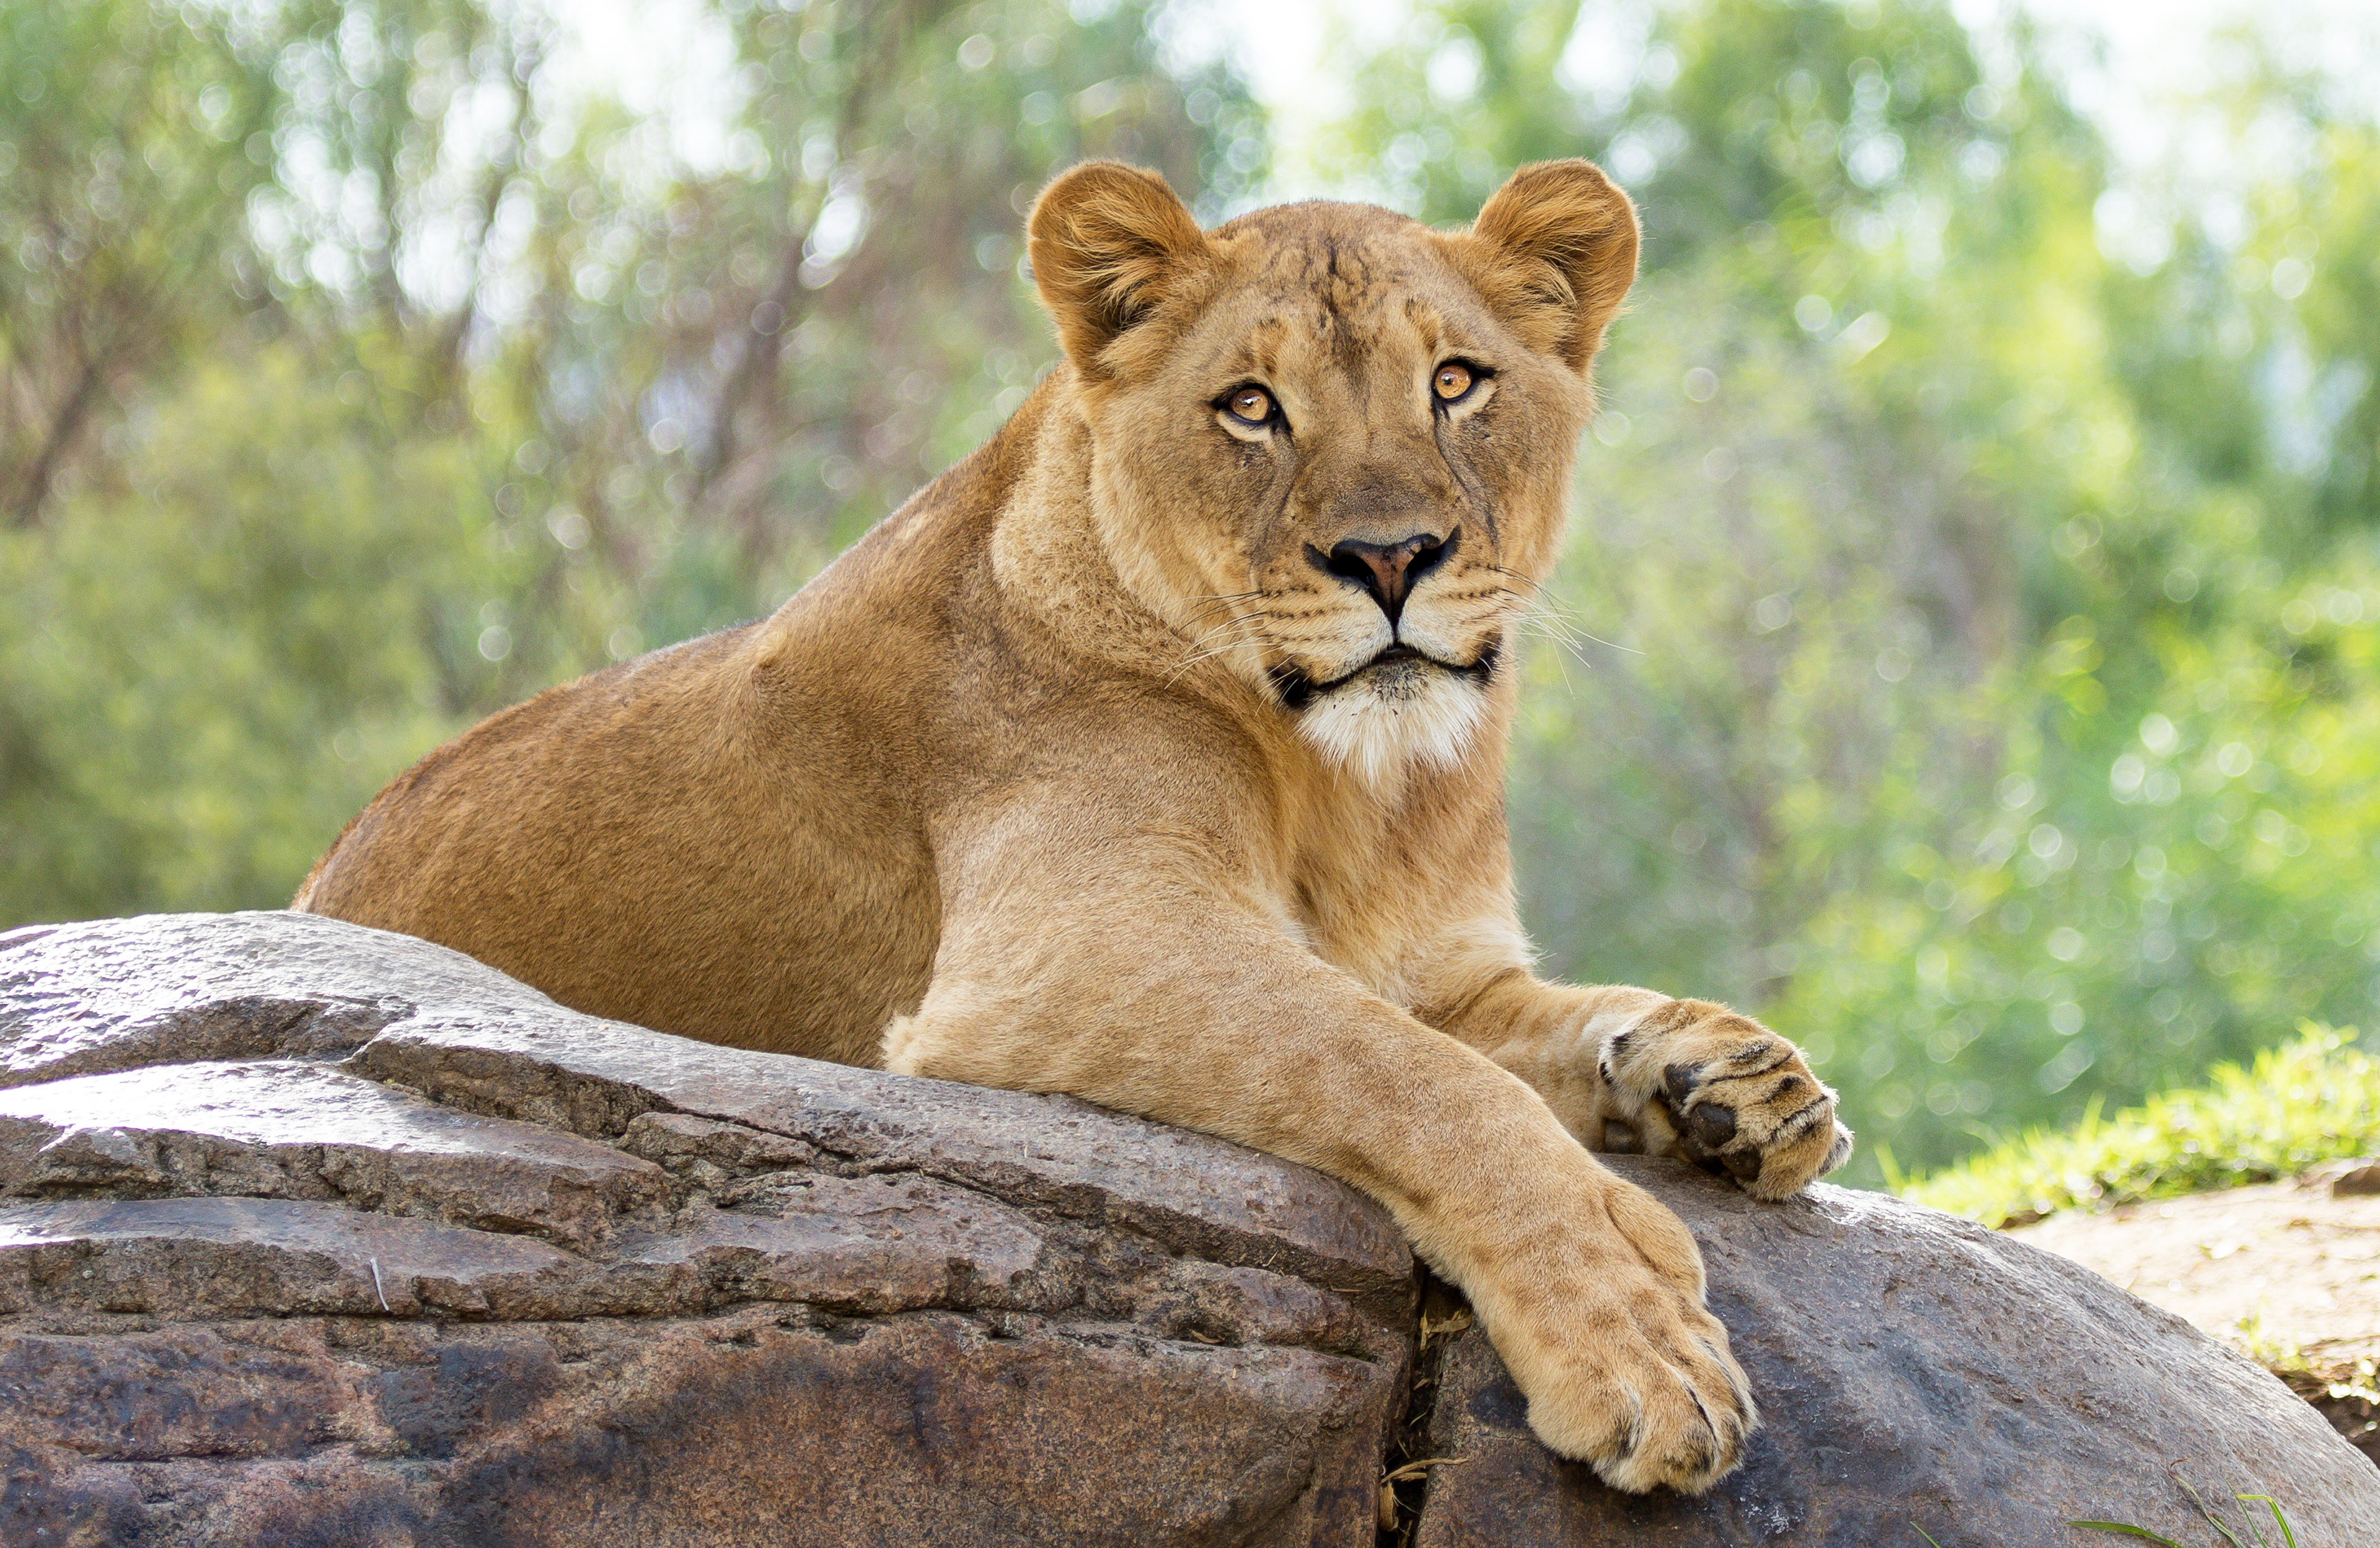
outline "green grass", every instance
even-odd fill
[[[2289,1518],[2280,1513],[2280,1503],[2267,1494],[2236,1494],[2231,1497],[2244,1506],[2262,1506],[2273,1513],[2273,1523],[2281,1530],[2278,1543],[2266,1543],[2254,1518],[2247,1518],[2247,1540],[2216,1518],[2216,1514],[2184,1479],[2175,1479],[2190,1495],[2190,1501],[2222,1540],[2215,1548],[2297,1548],[2297,1532],[2289,1529]],[[2167,1536],[2122,1522],[2065,1522],[2070,1527],[2086,1527],[2092,1531],[2112,1531],[2119,1536],[2136,1536],[2158,1544],[2158,1548],[2188,1548]],[[1942,1548],[1934,1536],[1913,1521],[1908,1524],[1932,1548]]]
[[[2104,1208],[2138,1199],[2166,1197],[2282,1179],[2331,1160],[2380,1153],[2380,1063],[2355,1047],[2356,1032],[2305,1023],[2298,1040],[2258,1055],[2250,1069],[2219,1064],[2203,1088],[2166,1093],[2107,1119],[2095,1106],[2071,1132],[2030,1131],[1933,1176],[1918,1179],[1888,1174],[1892,1189],[1905,1197],[1997,1227],[2076,1207]]]
[[[2241,1512],[2249,1535],[2245,1540],[2216,1517],[2196,1489],[2177,1472],[2175,1477],[2206,1522],[2215,1530],[2221,1541],[2216,1548],[2297,1548],[2293,1530],[2278,1503],[2267,1495],[2239,1494],[2232,1497],[2241,1505],[2261,1504],[2267,1507],[2280,1534],[2279,1542],[2268,1543],[2251,1514]],[[2185,1544],[2135,1525],[2108,1521],[2084,1519],[2069,1521],[2070,1526],[2143,1539],[2165,1548],[2188,1548]],[[1913,1521],[1911,1525],[1931,1548],[1944,1548],[1940,1542]]]
[[[2217,1518],[2197,1492],[2177,1474],[2177,1479],[2208,1524],[2219,1534],[2223,1548],[2297,1548],[2292,1529],[2277,1502],[2265,1494],[2234,1494],[2233,1499],[2241,1504],[2262,1504],[2267,1507],[2281,1536],[2278,1543],[2268,1543],[2251,1515],[2241,1513],[2250,1536],[2245,1540]],[[2164,1548],[2185,1548],[2184,1544],[2133,1525],[2096,1520],[2075,1520],[2071,1526],[2144,1539]]]

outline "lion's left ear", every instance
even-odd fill
[[[1585,372],[1635,277],[1639,240],[1637,221],[1630,200],[1599,168],[1585,160],[1571,159],[1523,166],[1488,200],[1468,233],[1454,238],[1475,284],[1531,345],[1560,357],[1574,369]]]
[[[1078,369],[1095,376],[1106,374],[1101,359],[1109,345],[1180,291],[1203,269],[1209,244],[1193,216],[1160,175],[1116,162],[1091,162],[1077,165],[1053,179],[1038,200],[1028,221],[1029,256],[1035,284],[1057,325],[1062,345]]]

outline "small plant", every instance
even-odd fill
[[[2218,1065],[2204,1087],[2160,1094],[2139,1107],[2103,1119],[2095,1103],[2071,1132],[2031,1131],[1926,1179],[1894,1179],[1895,1191],[1912,1199],[1999,1228],[2074,1207],[2105,1208],[2139,1199],[2166,1197],[2292,1177],[2324,1162],[2380,1152],[2380,1062],[2355,1046],[2356,1032],[2306,1023],[2296,1041],[2257,1055],[2252,1066]]]
[[[2215,1515],[2203,1498],[2176,1468],[2172,1476],[2204,1518],[2229,1548],[2296,1548],[2294,1534],[2279,1505],[2268,1495],[2235,1494],[2232,1497],[2238,1505],[2262,1504],[2268,1509],[2281,1536],[2279,1543],[2267,1543],[2249,1512],[2240,1512],[2249,1535],[2245,1540]],[[2075,1520],[2069,1525],[2085,1529],[2136,1537],[2170,1548],[2187,1548],[2184,1544],[2134,1525],[2094,1520]]]
[[[2234,1494],[2233,1499],[2242,1505],[2260,1504],[2267,1508],[2280,1535],[2278,1542],[2268,1542],[2255,1525],[2253,1518],[2242,1511],[2242,1520],[2249,1533],[2246,1539],[2216,1517],[2202,1496],[2177,1469],[2172,1476],[2228,1548],[2296,1548],[2294,1534],[2279,1505],[2269,1496],[2261,1494]],[[2070,1520],[2072,1527],[2138,1538],[2168,1548],[2189,1548],[2186,1544],[2135,1525],[2091,1519]],[[1930,1548],[1942,1548],[1942,1544],[1912,1521],[1912,1527]]]

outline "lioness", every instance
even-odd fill
[[[1051,183],[1029,217],[1030,263],[1064,359],[991,441],[910,500],[770,617],[598,672],[494,716],[394,780],[321,860],[293,906],[445,942],[589,1012],[716,1042],[1082,1098],[1225,1136],[1332,1173],[1385,1203],[1429,1264],[1465,1291],[1527,1397],[1537,1435],[1622,1490],[1703,1490],[1734,1465],[1757,1413],[1682,1226],[1589,1154],[1624,1144],[1694,1158],[1776,1200],[1846,1158],[1834,1097],[1785,1040],[1714,1003],[1536,980],[1515,912],[1501,793],[1516,622],[1556,559],[1574,447],[1593,408],[1589,366],[1636,270],[1633,206],[1593,164],[1572,160],[1523,168],[1456,234],[1368,206],[1310,202],[1257,212],[1205,233],[1158,175],[1116,163],[1080,164]]]

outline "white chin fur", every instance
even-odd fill
[[[1461,762],[1488,710],[1488,696],[1473,682],[1439,668],[1401,663],[1373,671],[1328,693],[1301,711],[1297,732],[1326,756],[1376,787],[1395,783],[1416,763],[1445,770]]]

